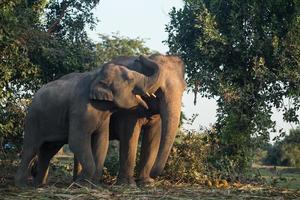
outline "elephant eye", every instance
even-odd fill
[[[129,84],[133,84],[134,82],[134,78],[131,78],[127,79],[127,80]]]

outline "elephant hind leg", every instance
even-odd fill
[[[19,187],[24,187],[28,186],[28,180],[29,170],[34,157],[36,156],[38,148],[32,145],[25,145],[23,149],[21,162],[19,167],[15,176],[15,185]]]
[[[48,176],[48,173],[49,163],[51,159],[60,149],[64,144],[64,142],[55,142],[48,143],[48,142],[41,145],[40,149],[39,147],[38,159],[37,157],[36,175],[34,178],[34,185],[37,187],[46,184]]]

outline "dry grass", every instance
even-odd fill
[[[46,187],[36,189],[32,188],[24,189],[20,189],[13,186],[12,179],[6,181],[5,185],[1,184],[0,195],[0,199],[9,200],[15,199],[20,200],[26,199],[49,200],[55,199],[62,200],[72,200],[79,199],[77,200],[94,199],[124,199],[128,200],[135,199],[296,199],[300,199],[300,190],[287,190],[269,187],[265,187],[252,185],[232,185],[227,188],[220,189],[215,187],[211,187],[200,185],[192,185],[186,184],[174,185],[164,181],[157,182],[155,186],[149,187],[133,188],[121,186],[109,185],[98,186],[93,189],[73,183],[66,183],[66,178],[61,182],[58,181],[49,183]]]
[[[63,187],[49,186],[37,189],[20,189],[10,186],[0,189],[0,199],[10,200],[13,199],[39,199],[43,200],[54,199],[64,200],[87,199],[124,199],[128,200],[135,199],[300,199],[300,192],[291,190],[282,190],[271,188],[261,187],[249,185],[245,185],[239,188],[233,188],[233,187],[225,189],[209,188],[205,186],[193,185],[183,184],[185,185],[162,185],[145,188],[131,188],[119,186],[111,186],[99,187],[95,189],[91,189],[73,184],[72,185]]]
[[[21,189],[17,188],[13,185],[13,178],[16,168],[11,166],[5,168],[0,166],[2,170],[0,173],[0,199],[9,200],[21,200],[25,199],[50,200],[54,199],[63,200],[74,200],[97,199],[124,199],[128,200],[135,199],[300,199],[300,190],[295,190],[278,188],[267,186],[249,184],[231,183],[225,188],[218,188],[213,186],[182,184],[172,184],[167,181],[157,181],[155,185],[151,187],[141,187],[133,188],[114,185],[114,178],[107,181],[111,184],[106,184],[92,188],[73,183],[71,175],[72,167],[68,161],[69,157],[61,157],[57,163],[55,163],[56,168],[52,165],[50,172],[49,184],[45,187],[36,189],[34,188]]]

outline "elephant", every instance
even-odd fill
[[[186,87],[186,83],[184,78],[185,70],[183,61],[178,56],[154,54],[149,57],[148,64],[154,66],[158,65],[160,68],[160,78],[159,87],[153,88],[149,91],[153,95],[142,96],[150,109],[142,111],[138,109],[132,110],[121,110],[112,114],[110,121],[110,140],[116,139],[120,141],[120,166],[117,181],[118,184],[123,184],[135,186],[134,171],[136,160],[136,156],[139,137],[141,130],[143,130],[138,180],[138,184],[145,185],[152,183],[157,176],[161,173],[166,163],[176,135],[180,119],[182,95]],[[152,74],[151,69],[145,67],[139,63],[135,62],[136,57],[117,57],[110,62],[123,65],[130,69],[146,75]],[[75,159],[74,164],[74,179],[80,172],[80,167]]]
[[[148,63],[148,58],[140,56],[134,62],[139,63],[153,72],[150,77],[131,70],[121,65],[115,64],[110,62],[104,65],[99,69],[93,71],[81,73],[72,73],[64,76],[57,80],[50,82],[39,89],[34,96],[25,119],[24,138],[22,156],[20,165],[15,176],[15,186],[24,187],[28,186],[28,175],[30,172],[32,163],[36,160],[36,170],[33,181],[34,186],[40,186],[46,184],[48,173],[49,160],[54,156],[63,145],[68,143],[71,150],[77,158],[82,166],[82,171],[78,177],[78,181],[83,180],[93,181],[95,174],[101,173],[108,146],[109,132],[109,123],[111,114],[121,109],[133,109],[141,106],[147,109],[148,107],[146,103],[141,97],[159,86],[160,71],[159,66],[147,65],[142,63]],[[97,145],[97,149],[92,147]]]

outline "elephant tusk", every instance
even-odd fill
[[[142,99],[140,95],[135,95],[137,99],[138,103],[147,109],[149,109],[149,108],[146,102]]]
[[[146,93],[149,98],[150,96],[150,95],[147,91]]]
[[[156,95],[153,93],[150,94],[155,98],[156,98]]]

